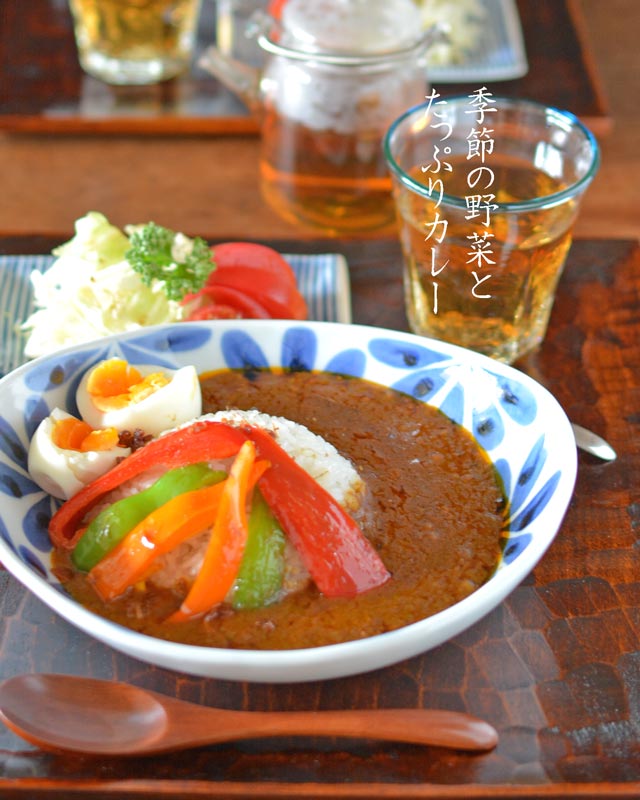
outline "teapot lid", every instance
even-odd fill
[[[281,44],[303,52],[363,55],[375,55],[410,47],[424,34],[420,12],[413,0],[286,0],[281,11]]]

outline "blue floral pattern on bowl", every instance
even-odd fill
[[[192,363],[200,373],[222,368],[253,370],[276,366],[292,370],[322,370],[357,376],[389,386],[436,407],[455,422],[470,431],[488,455],[503,483],[507,502],[503,535],[503,558],[488,584],[498,583],[497,595],[516,587],[546,550],[558,529],[572,493],[576,469],[575,443],[568,422],[556,401],[543,388],[514,369],[454,346],[402,333],[353,325],[264,321],[229,321],[162,326],[73,348],[23,366],[0,381],[0,483],[0,555],[10,570],[19,561],[17,576],[23,578],[25,569],[39,578],[59,597],[65,593],[50,570],[47,525],[57,503],[31,482],[27,469],[28,442],[38,424],[56,405],[76,414],[75,391],[84,371],[104,358],[119,356],[135,364],[154,364],[171,369]],[[42,596],[46,603],[56,604],[46,590]]]

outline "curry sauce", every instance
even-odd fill
[[[365,499],[355,518],[393,576],[386,584],[351,598],[326,598],[312,585],[262,609],[236,611],[223,604],[204,618],[171,625],[162,622],[181,602],[171,590],[155,588],[151,578],[108,605],[101,602],[83,574],[73,569],[66,553],[56,553],[57,572],[74,598],[91,610],[135,630],[161,638],[206,646],[259,649],[285,649],[317,646],[357,639],[395,629],[436,613],[463,599],[488,579],[499,559],[504,500],[499,481],[489,460],[470,435],[436,409],[396,391],[358,378],[311,372],[222,371],[201,378],[205,413],[227,408],[254,409],[301,423],[333,444],[355,466],[366,485]]]

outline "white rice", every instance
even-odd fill
[[[335,447],[320,436],[312,432],[305,426],[282,417],[269,415],[255,410],[230,409],[205,415],[199,419],[209,419],[238,427],[244,424],[249,424],[272,433],[277,443],[339,503],[350,512],[360,507],[364,491],[364,483],[351,462],[339,453]]]

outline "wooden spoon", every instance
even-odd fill
[[[44,749],[115,755],[137,755],[155,753],[255,737],[307,735],[382,739],[469,750],[489,750],[497,744],[497,732],[488,724],[467,714],[443,710],[405,709],[250,712],[216,709],[187,702],[123,683],[54,674],[31,674],[9,678],[0,684],[0,716],[7,726],[24,739]]]

